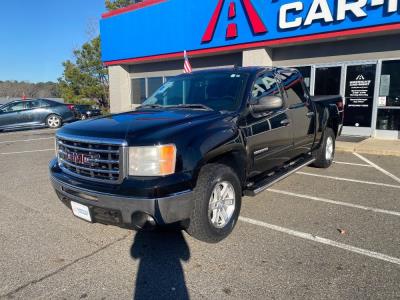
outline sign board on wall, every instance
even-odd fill
[[[103,61],[109,64],[144,61],[159,58],[180,57],[185,49],[191,54],[203,54],[279,44],[292,43],[351,35],[400,29],[400,8],[397,0],[270,0],[149,0],[122,10],[105,14],[101,22],[101,30]]]
[[[347,67],[346,88],[345,99],[346,97],[344,126],[365,127],[371,127],[375,83],[376,65],[374,64],[367,64],[365,65],[355,65]]]

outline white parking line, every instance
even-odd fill
[[[366,164],[352,163],[348,162],[334,161],[335,164],[352,165],[351,166],[369,167],[373,167],[370,165]]]
[[[365,206],[354,204],[353,204],[346,202],[337,201],[323,198],[306,195],[289,192],[280,190],[273,189],[269,189],[267,190],[274,193],[281,194],[296,197],[310,200],[322,202],[337,205],[360,209],[389,215],[400,216],[400,212],[381,209]]]
[[[284,233],[289,235],[308,240],[331,246],[366,256],[388,262],[395,264],[400,265],[400,259],[395,257],[390,256],[380,253],[356,247],[345,244],[324,238],[320,237],[307,233],[301,232],[286,228],[252,219],[244,217],[239,217],[239,220],[246,223],[263,227],[272,230]]]
[[[357,183],[373,185],[381,186],[385,187],[396,188],[400,189],[400,185],[395,185],[383,183],[373,182],[369,181],[357,180],[348,178],[344,178],[331,176],[321,175],[310,173],[304,172],[300,172],[300,171],[295,174],[310,176],[311,176],[329,179],[341,181],[345,181]]]
[[[49,138],[44,138],[28,139],[22,140],[6,141],[0,141],[0,144],[13,143],[23,142],[27,142],[43,140],[50,140],[55,138],[53,137],[47,137]]]
[[[37,130],[23,130],[10,132],[0,133],[0,137],[4,136],[20,134],[43,133],[47,133],[54,132],[58,129],[39,129]]]
[[[400,183],[400,178],[382,168],[369,160],[361,155],[357,153],[352,153],[356,156],[362,160],[366,162],[372,167],[373,167],[386,175],[390,177],[399,183]]]
[[[23,154],[28,153],[43,152],[47,152],[51,151],[55,152],[55,149],[53,148],[51,149],[34,150],[28,151],[14,152],[0,153],[0,155],[8,155]]]

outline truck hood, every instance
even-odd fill
[[[107,116],[83,121],[79,121],[65,126],[59,130],[60,133],[84,137],[122,139],[127,140],[129,144],[141,144],[162,142],[165,138],[173,136],[175,132],[189,131],[192,127],[218,119],[227,117],[219,112],[213,111],[174,109],[167,109],[165,110],[155,109],[153,110],[143,110]]]

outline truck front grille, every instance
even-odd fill
[[[99,182],[116,183],[120,183],[123,179],[125,175],[124,160],[124,145],[123,141],[109,140],[96,140],[79,137],[63,136],[57,135],[56,140],[59,164],[63,171],[74,176],[85,179]]]

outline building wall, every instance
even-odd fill
[[[286,66],[303,65],[338,62],[364,60],[371,60],[396,58],[400,58],[400,34],[395,35],[379,36],[374,36],[355,39],[339,40],[328,42],[279,48],[272,49],[272,56],[273,64],[277,66]]]

